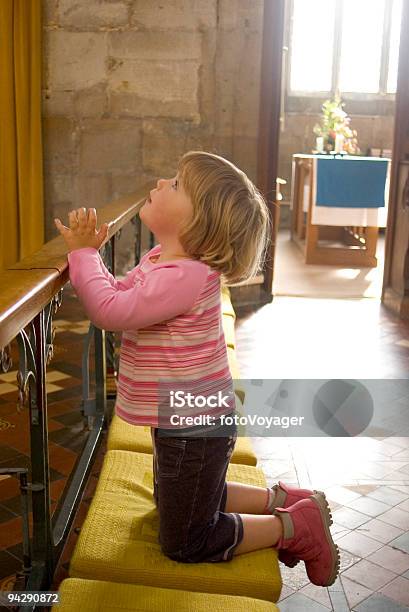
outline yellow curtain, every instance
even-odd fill
[[[0,0],[0,270],[9,267],[17,261],[41,248],[44,242],[44,220],[41,109],[41,0]]]

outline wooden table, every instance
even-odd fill
[[[301,249],[305,257],[305,264],[329,265],[349,267],[377,267],[376,249],[378,234],[378,226],[344,226],[316,225],[312,224],[314,166],[313,161],[314,155],[295,154],[292,162],[291,231],[291,238]],[[333,246],[323,245],[322,241],[340,242],[342,246]]]

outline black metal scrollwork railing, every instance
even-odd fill
[[[4,373],[12,368],[11,343],[16,339],[18,346],[18,412],[28,408],[30,432],[30,470],[11,466],[0,469],[0,475],[19,476],[22,507],[23,565],[16,584],[15,590],[37,591],[50,589],[57,563],[68,535],[103,433],[110,421],[107,399],[114,397],[114,392],[107,393],[107,374],[114,378],[118,367],[114,333],[97,328],[91,323],[85,339],[82,361],[83,395],[80,409],[88,427],[87,439],[53,515],[51,515],[46,383],[47,365],[52,361],[55,336],[53,318],[62,303],[64,286],[68,280],[68,266],[62,237],[58,237],[45,245],[41,250],[0,274],[0,368]],[[134,225],[135,251],[135,265],[139,261],[141,253],[141,224],[138,213],[151,184],[146,184],[135,193],[106,206],[99,211],[100,222],[113,221],[108,239],[100,253],[107,267],[114,275],[115,263],[115,245],[123,226],[130,221]],[[95,397],[90,397],[90,347],[94,340],[95,376]],[[30,542],[29,523],[29,499],[32,506],[32,536]]]

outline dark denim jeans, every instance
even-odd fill
[[[162,437],[155,428],[151,428],[154,454],[154,499],[159,511],[159,541],[164,554],[174,560],[188,563],[230,561],[234,550],[243,538],[243,525],[239,513],[224,513],[227,495],[226,473],[235,444],[237,435],[237,428],[233,425],[224,437]]]

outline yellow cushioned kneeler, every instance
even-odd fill
[[[235,320],[233,316],[227,315],[222,315],[222,324],[226,345],[226,346],[230,347],[234,349],[235,347]]]
[[[221,302],[222,314],[225,315],[229,315],[235,319],[236,315],[233,306],[232,307],[230,292],[227,286],[222,286],[221,289]]]
[[[158,513],[152,496],[152,455],[125,451],[107,451],[95,494],[80,533],[70,565],[70,576],[74,577],[144,585],[164,588],[244,596],[276,602],[281,592],[281,577],[279,572],[277,550],[268,548],[236,556],[230,562],[208,563],[181,563],[171,560],[162,553],[158,540]],[[266,486],[264,475],[261,470],[250,466],[230,464],[226,479],[258,486]]]
[[[244,403],[245,393],[245,389],[240,383],[240,374],[235,349],[236,347],[234,326],[236,317],[230,298],[230,293],[228,288],[224,286],[221,290],[222,302],[222,323],[226,340],[227,354],[229,365],[232,377],[234,380],[234,388],[242,403]]]
[[[278,612],[278,608],[270,602],[244,597],[184,591],[173,589],[157,588],[131,584],[122,584],[103,581],[68,578],[61,583],[59,589],[60,603],[51,609],[55,612],[75,612],[80,610],[84,612],[199,612],[261,612]]]
[[[116,415],[114,415],[109,428],[107,446],[107,450],[125,450],[135,452],[148,453],[152,454],[153,450],[152,445],[151,431],[149,426],[135,426],[128,423]],[[256,466],[257,459],[252,448],[250,440],[245,437],[238,437],[236,443],[231,459],[231,463],[239,463]]]
[[[228,361],[233,382],[233,387],[236,394],[239,398],[242,403],[244,403],[245,395],[245,387],[241,384],[240,377],[240,373],[236,356],[235,349],[227,346],[227,353]]]

